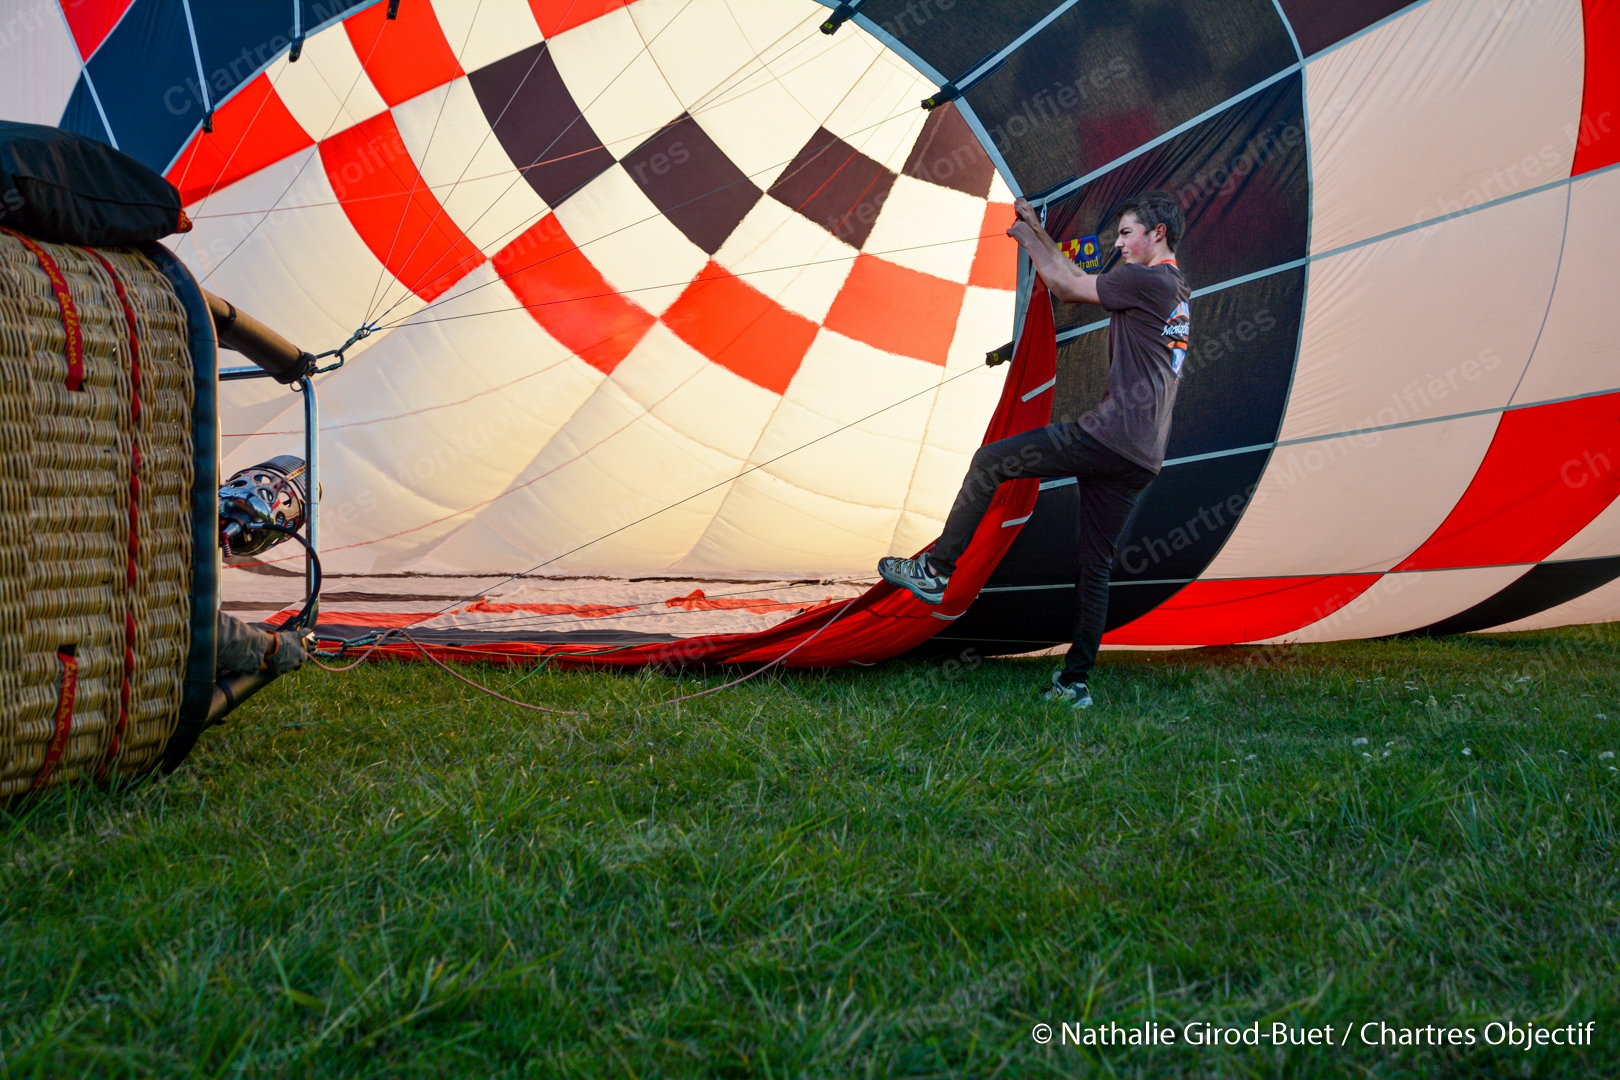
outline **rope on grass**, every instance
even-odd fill
[[[460,674],[436,657],[424,646],[402,629],[398,632],[426,658],[457,679],[492,697],[528,710],[557,715],[586,715],[578,710],[556,709],[524,702],[498,692]],[[356,666],[365,659],[364,655],[361,660],[350,666]]]
[[[657,708],[704,696],[736,686],[765,672],[782,663],[805,645],[812,641],[841,617],[850,607],[850,603],[844,603],[826,623],[781,656],[750,673],[722,685],[659,702],[647,708]]]
[[[344,666],[334,666],[323,663],[318,656],[311,654],[309,659],[323,670],[340,673],[352,670],[364,663],[389,635],[397,633],[418,650],[421,655],[458,680],[492,697],[528,710],[555,715],[587,715],[579,710],[557,709],[524,702],[489,688],[457,672],[430,652],[425,646],[403,629],[394,629],[380,635],[358,659]],[[780,665],[836,622],[849,608],[851,604],[846,603],[838,608],[827,622],[779,657],[740,677],[718,686],[661,701],[644,708],[658,708],[702,697],[740,685]]]
[[[351,663],[340,666],[330,665],[322,662],[318,654],[311,651],[308,655],[308,659],[321,669],[331,672],[338,673],[350,671],[364,663],[376,649],[382,645],[388,635],[384,634],[379,636],[361,656]]]

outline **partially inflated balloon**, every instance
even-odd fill
[[[880,554],[910,554],[934,538],[1001,389],[1002,370],[980,362],[1014,330],[1018,275],[1007,227],[1014,193],[1040,193],[1058,238],[1110,243],[1120,202],[1148,187],[1171,191],[1189,222],[1177,256],[1194,290],[1191,337],[1167,463],[1121,543],[1109,614],[1115,644],[1178,645],[1534,626],[1620,617],[1620,363],[1603,314],[1619,228],[1620,88],[1602,61],[1619,35],[1613,6],[1599,1],[1183,0],[1148,4],[870,0],[831,35],[810,0],[403,1],[391,21],[385,4],[191,5],[197,40],[162,0],[66,4],[0,78],[5,115],[95,133],[169,173],[197,226],[176,248],[208,286],[315,352],[371,330],[322,382],[323,548],[338,573],[499,575],[538,566],[559,574],[827,575],[868,573]],[[1074,620],[1074,485],[1049,480],[1010,552],[966,616],[942,628],[941,647],[1017,651],[1067,640]],[[225,471],[298,447],[301,403],[273,384],[225,387]],[[1106,360],[1104,311],[1062,309],[1052,415],[1071,418],[1097,402]],[[917,106],[949,82],[966,92],[931,112]]]

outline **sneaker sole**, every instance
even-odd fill
[[[888,583],[909,592],[916,598],[929,605],[937,606],[942,602],[943,592],[936,594],[925,593],[909,583],[901,580],[896,580],[880,572],[880,576]]]

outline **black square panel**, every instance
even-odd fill
[[[982,198],[989,195],[995,168],[978,140],[953,104],[948,103],[930,112],[902,171],[905,175],[955,189]]]
[[[473,72],[467,77],[483,112],[503,148],[537,194],[553,208],[614,164],[614,159],[580,111],[543,42]]]
[[[659,210],[697,246],[712,256],[762,196],[761,192],[689,115],[684,114],[661,129],[621,160],[622,166]]]
[[[768,191],[771,196],[858,249],[863,246],[894,183],[895,174],[824,129],[819,129]]]

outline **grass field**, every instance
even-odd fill
[[[870,670],[766,677],[678,708],[654,704],[720,678],[535,672],[511,692],[588,715],[539,717],[476,695],[427,664],[375,664],[341,676],[308,669],[281,681],[205,737],[187,766],[164,782],[118,792],[73,791],[0,813],[0,1039],[6,1076],[1248,1076],[1613,1075],[1619,1046],[1620,627],[1502,637],[1104,655],[1094,709],[1078,715],[1034,696],[1052,662],[897,663]],[[1186,1048],[1180,1036],[1190,1024],[1334,1026],[1335,1046]],[[1474,1046],[1339,1046],[1344,1030],[1375,1024],[1469,1028]],[[1595,1024],[1589,1047],[1490,1048],[1485,1024]],[[1174,1025],[1173,1047],[1062,1045],[1062,1025]],[[524,673],[473,667],[475,677],[505,687]],[[1031,1037],[1037,1022],[1054,1026],[1050,1045]]]

